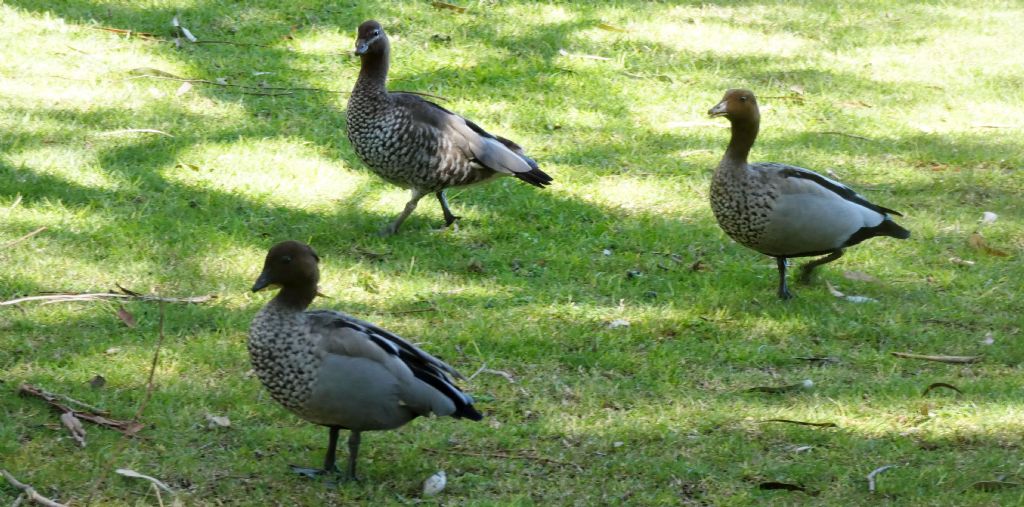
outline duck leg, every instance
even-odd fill
[[[412,189],[411,198],[406,204],[403,211],[398,216],[398,217],[379,232],[380,236],[388,236],[396,234],[402,224],[406,219],[416,208],[419,200],[426,194],[418,189]]]
[[[779,274],[779,278],[778,297],[783,300],[787,300],[793,298],[793,296],[788,289],[786,281],[786,257],[776,257]]]
[[[354,481],[359,481],[358,477],[356,474],[356,465],[361,437],[361,432],[359,431],[351,430],[348,442],[349,451],[348,462],[348,479]]]
[[[294,473],[311,478],[315,478],[321,475],[340,472],[336,465],[336,450],[340,427],[333,426],[329,428],[329,445],[325,456],[323,468],[321,469],[302,467],[291,465],[291,469]]]
[[[455,223],[458,220],[462,218],[453,214],[450,209],[446,197],[445,190],[442,190],[435,193],[436,196],[442,208],[445,221],[444,227],[448,227]]]
[[[842,257],[844,252],[842,249],[838,249],[824,257],[811,261],[801,266],[801,273],[799,279],[801,283],[808,283],[810,282],[813,270],[818,266],[834,261]]]

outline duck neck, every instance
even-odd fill
[[[354,93],[358,92],[366,94],[386,94],[386,84],[389,67],[389,48],[385,46],[382,51],[361,55],[361,69],[355,87]]]
[[[734,165],[745,166],[747,163],[749,153],[755,141],[759,131],[759,118],[738,119],[731,122],[731,138],[722,163],[729,163]]]
[[[316,284],[303,286],[290,286],[282,287],[272,301],[276,305],[289,311],[300,312],[304,311],[311,303],[317,294]]]

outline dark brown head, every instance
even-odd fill
[[[759,122],[759,111],[755,96],[750,90],[742,89],[732,89],[727,90],[722,100],[707,112],[712,117],[717,117],[724,116],[732,122]]]
[[[360,56],[367,55],[380,54],[387,51],[389,44],[388,38],[379,22],[372,20],[364,21],[358,28],[355,50],[355,54]]]
[[[318,263],[320,259],[314,250],[308,245],[301,242],[289,240],[274,245],[267,254],[262,272],[252,287],[252,291],[256,292],[269,287],[279,288],[286,290],[315,293],[319,277]]]

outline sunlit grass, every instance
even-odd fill
[[[89,425],[86,448],[77,448],[42,401],[15,396],[17,384],[34,383],[130,418],[143,396],[158,329],[156,304],[124,303],[139,325],[128,329],[117,317],[118,302],[0,307],[1,441],[2,466],[48,495],[74,505],[156,505],[149,485],[113,475],[120,466],[157,476],[174,487],[185,505],[384,504],[417,502],[421,480],[442,468],[450,479],[440,502],[471,505],[712,504],[1014,505],[1024,502],[1024,488],[976,492],[972,483],[999,478],[1020,483],[1022,433],[1020,319],[1024,116],[1022,10],[1016,3],[923,2],[723,2],[713,5],[475,2],[462,14],[417,3],[272,2],[17,0],[0,6],[0,245],[45,225],[45,232],[0,250],[0,299],[51,291],[104,291],[120,286],[163,295],[218,295],[209,305],[165,305],[164,346],[139,441]],[[250,372],[245,344],[247,324],[268,295],[247,292],[269,246],[286,237],[309,241],[323,257],[320,306],[350,311],[405,335],[470,375],[482,367],[509,373],[514,381],[483,371],[464,384],[488,416],[482,423],[422,419],[397,432],[366,434],[362,484],[331,488],[285,476],[287,463],[316,464],[327,436],[274,404]],[[874,201],[901,211],[912,240],[877,239],[852,249],[786,304],[774,300],[775,262],[739,247],[719,232],[706,202],[710,174],[729,138],[725,122],[705,115],[729,87],[750,87],[762,98],[762,135],[751,157],[831,171]],[[442,104],[523,145],[557,181],[541,191],[508,179],[450,192],[454,212],[464,217],[459,231],[435,232],[442,215],[433,199],[425,199],[399,236],[383,240],[373,234],[409,199],[407,191],[388,186],[362,168],[345,138],[344,107],[359,64],[351,54],[355,26],[368,17],[380,20],[393,36],[392,87],[443,96]],[[142,78],[130,71],[141,68],[244,86],[321,88],[277,96],[244,94],[237,88]],[[200,38],[262,45],[172,45],[167,33],[175,13]],[[985,356],[981,363],[963,366],[895,359],[890,351]],[[1005,258],[973,250],[966,239],[978,229]],[[815,386],[780,394],[750,392],[751,387],[795,384],[806,380]],[[879,476],[879,493],[868,494],[864,476],[885,463],[901,465]],[[844,292],[879,300],[855,305],[828,294],[826,280]],[[766,480],[800,484],[810,493],[758,490]],[[767,422],[766,418],[836,423],[835,429]],[[99,26],[154,33],[161,41],[102,31]],[[207,414],[230,416],[230,429],[208,429]],[[953,383],[963,394],[942,388],[921,395],[934,382]],[[998,212],[997,222],[979,226],[982,211]],[[845,270],[872,275],[875,282],[850,280]],[[107,378],[103,389],[88,387],[95,374]],[[154,128],[170,135],[120,132]]]

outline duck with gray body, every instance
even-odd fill
[[[725,116],[731,123],[731,139],[725,154],[713,175],[710,194],[712,210],[721,228],[734,240],[747,247],[776,258],[779,277],[778,297],[785,300],[792,297],[786,283],[786,259],[794,257],[825,255],[825,257],[809,262],[801,268],[801,281],[809,281],[815,267],[841,258],[844,249],[876,236],[888,236],[900,239],[909,238],[910,232],[892,221],[889,215],[903,216],[898,212],[873,204],[847,186],[807,169],[778,163],[748,163],[747,158],[759,131],[760,116],[755,96],[750,90],[735,89],[727,91],[722,100],[708,112],[711,117]]]
[[[396,429],[418,416],[434,415],[479,420],[483,417],[472,405],[473,400],[454,385],[451,377],[463,378],[452,367],[396,335],[369,323],[341,312],[326,310],[306,311],[317,294],[319,256],[307,245],[293,240],[276,244],[267,254],[263,270],[252,288],[254,292],[274,285],[281,290],[253,319],[249,333],[248,347],[254,371],[275,400],[303,419],[329,428],[329,444],[322,469],[292,467],[295,472],[310,476],[336,471],[335,458],[339,429],[350,429],[347,477],[354,479],[361,431]]]
[[[386,84],[389,67],[390,47],[388,38],[380,24],[373,20],[362,23],[358,29],[355,53],[361,57],[361,70],[348,102],[347,117],[348,137],[357,155],[372,171],[391,183],[411,190],[412,196],[399,216],[380,232],[385,235],[397,233],[402,223],[415,209],[420,198],[432,193],[436,196],[442,208],[446,228],[460,218],[450,211],[444,189],[480,183],[502,175],[512,175],[532,185],[542,188],[551,183],[552,178],[540,169],[535,161],[525,155],[522,147],[508,139],[490,134],[473,122],[417,95],[387,91]]]

